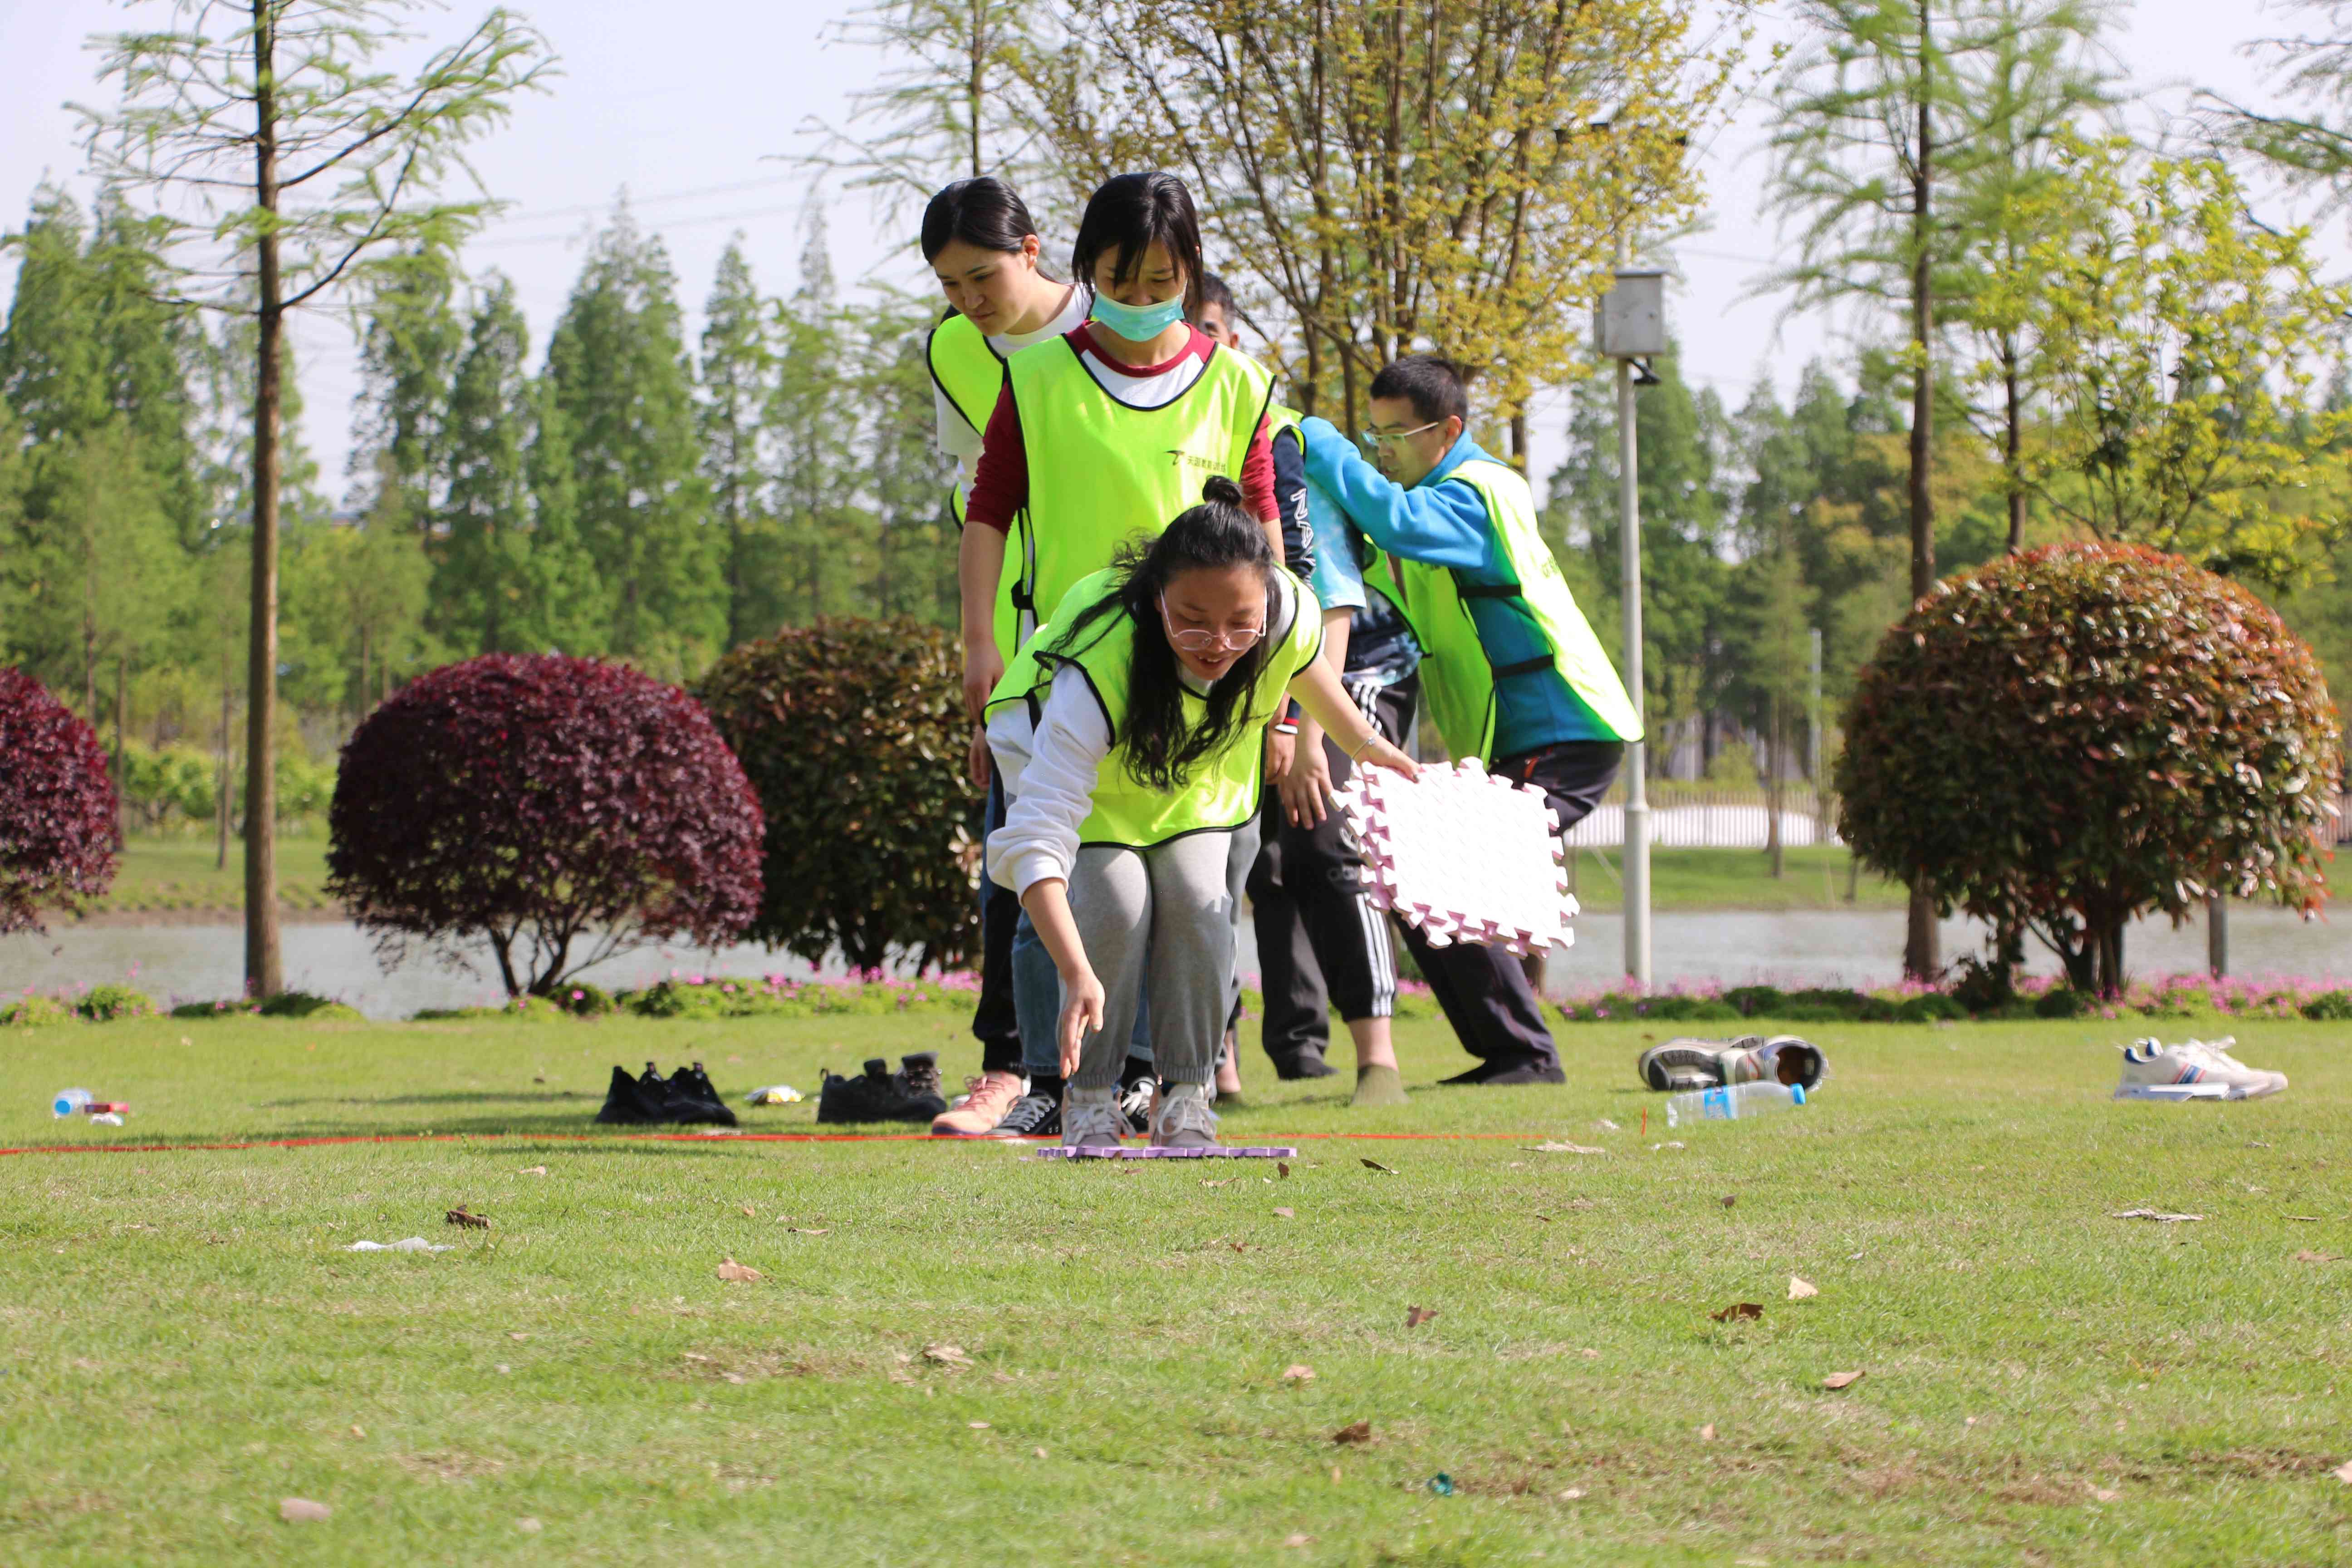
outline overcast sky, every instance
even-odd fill
[[[643,224],[665,238],[695,334],[719,255],[732,233],[742,232],[765,291],[783,292],[795,281],[798,216],[811,195],[810,178],[772,157],[810,146],[801,129],[812,117],[839,120],[849,94],[882,68],[875,54],[824,40],[836,9],[782,0],[671,0],[656,7],[623,0],[520,0],[562,58],[551,95],[524,100],[509,128],[480,146],[477,160],[492,192],[517,206],[467,249],[469,271],[497,268],[514,279],[540,353],[581,264],[586,238],[625,187]],[[1670,307],[1685,349],[1685,374],[1737,404],[1760,372],[1772,374],[1785,392],[1808,357],[1829,351],[1841,323],[1781,319],[1781,302],[1748,294],[1780,249],[1772,226],[1758,216],[1759,106],[1752,106],[1704,152],[1712,229],[1677,249],[1685,279]],[[35,188],[46,176],[89,198],[70,101],[98,98],[88,37],[169,12],[161,3],[124,6],[90,0],[0,0],[0,224],[16,227]],[[2146,123],[2158,125],[2194,82],[2260,100],[2261,71],[2238,50],[2247,38],[2292,29],[2293,18],[2244,0],[2143,0],[2126,7],[2117,47],[2138,85],[2150,94]],[[331,497],[341,499],[357,354],[346,326],[314,313],[298,330],[307,439]],[[836,270],[846,280],[877,269],[906,285],[924,282],[919,258],[877,223],[864,196],[827,192]],[[1546,472],[1559,458],[1556,410],[1537,421],[1536,472]],[[426,22],[436,36],[471,21],[478,0],[458,0],[450,13]]]

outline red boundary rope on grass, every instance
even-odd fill
[[[305,1148],[359,1144],[508,1140],[526,1142],[666,1141],[720,1146],[747,1142],[825,1143],[830,1142],[904,1142],[994,1147],[1006,1141],[921,1133],[870,1134],[769,1132],[706,1133],[666,1132],[623,1134],[540,1132],[488,1132],[325,1136],[219,1142],[55,1144],[0,1147],[0,1156],[56,1153],[203,1152]],[[1474,1141],[1546,1137],[1542,1131],[1507,1132],[1305,1132],[1262,1138],[1258,1142],[1360,1141]]]

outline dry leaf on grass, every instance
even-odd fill
[[[1595,1348],[1583,1348],[1580,1352],[1581,1356],[1586,1359],[1599,1359],[1601,1352]]]
[[[807,1227],[787,1226],[787,1234],[801,1234],[815,1236],[822,1236],[829,1233],[829,1227]]]
[[[1203,1179],[1201,1184],[1205,1188],[1213,1188],[1227,1184],[1239,1178],[1225,1178],[1223,1179]]]
[[[1728,1209],[1736,1205],[1737,1200],[1737,1194],[1726,1194],[1719,1199],[1720,1204],[1724,1208]]]
[[[759,1282],[763,1277],[759,1270],[738,1263],[729,1255],[716,1269],[717,1278],[723,1281],[733,1282]]]
[[[2340,1260],[2338,1255],[2318,1250],[2301,1249],[2294,1256],[2294,1260],[2300,1262],[2324,1263]]]
[[[509,1337],[512,1340],[518,1342],[525,1342],[530,1337],[526,1331],[509,1331]]]
[[[1409,1306],[1406,1327],[1410,1329],[1415,1328],[1439,1315],[1436,1309],[1426,1309],[1417,1306]]]
[[[991,1423],[976,1420],[968,1423],[968,1426],[974,1430],[986,1430],[990,1429]]]
[[[490,1228],[492,1221],[488,1216],[470,1213],[466,1205],[462,1204],[445,1213],[445,1222],[449,1225],[467,1228]]]
[[[1759,1303],[1743,1301],[1733,1303],[1708,1315],[1716,1321],[1728,1321],[1760,1319],[1763,1314],[1763,1308]]]
[[[1242,1253],[1247,1250],[1250,1244],[1240,1241],[1233,1241],[1228,1244],[1235,1253]]]
[[[289,1497],[281,1500],[279,1509],[281,1520],[289,1522],[321,1522],[331,1518],[332,1508],[328,1504],[297,1497]]]
[[[755,1209],[753,1204],[746,1203],[740,1205],[741,1213],[747,1217],[756,1217]]]
[[[516,1520],[516,1527],[519,1531],[527,1534],[539,1534],[542,1529],[541,1521],[534,1517],[525,1516]]]
[[[543,1176],[548,1174],[548,1169],[544,1164],[520,1169],[517,1173],[540,1175]]]
[[[1539,1213],[1533,1213],[1532,1216],[1540,1222],[1548,1224],[1553,1223],[1551,1216]]]
[[[1560,1493],[1561,1500],[1573,1501],[1580,1500],[1585,1496],[1585,1490],[1580,1488],[1570,1488]]]
[[[1790,1277],[1787,1297],[1790,1300],[1804,1300],[1819,1296],[1818,1288],[1799,1277],[1793,1275]]]
[[[1384,1173],[1396,1173],[1394,1170],[1381,1163],[1366,1157],[1360,1157],[1361,1165],[1370,1170]]]
[[[1038,1447],[1034,1451],[1034,1457],[1041,1460],[1048,1458],[1048,1450],[1043,1447]]]
[[[1290,1167],[1287,1162],[1277,1161],[1276,1166],[1279,1179],[1287,1179],[1290,1174]]]
[[[1311,1366],[1304,1363],[1294,1363],[1284,1370],[1282,1377],[1285,1382],[1296,1384],[1301,1384],[1315,1380],[1317,1373]]]
[[[1293,1208],[1286,1206],[1277,1206],[1271,1211],[1275,1216],[1287,1219],[1295,1217],[1295,1212]]]
[[[2113,1212],[2111,1217],[2164,1223],[2200,1222],[2204,1216],[2200,1215],[2168,1212],[2143,1207]]]
[[[1717,1429],[1714,1424],[1709,1423],[1703,1426],[1699,1430],[1700,1440],[1704,1442],[1713,1442],[1717,1436]]]
[[[2090,1492],[2095,1500],[2103,1503],[2116,1501],[2121,1496],[2119,1490],[2092,1487]]]
[[[1822,1379],[1822,1387],[1832,1390],[1841,1390],[1857,1382],[1866,1375],[1863,1370],[1834,1372]]]
[[[1345,1446],[1360,1446],[1370,1444],[1373,1440],[1371,1425],[1367,1417],[1352,1423],[1333,1433],[1331,1439],[1334,1443]]]
[[[1302,1547],[1310,1543],[1315,1537],[1305,1533],[1293,1533],[1286,1538],[1283,1543],[1286,1547]]]
[[[1520,1146],[1523,1152],[1566,1152],[1582,1155],[1591,1154],[1606,1154],[1607,1151],[1601,1148],[1579,1145],[1574,1143],[1547,1140],[1543,1142],[1534,1146]]]
[[[960,1347],[951,1343],[938,1343],[925,1346],[921,1353],[925,1360],[955,1370],[969,1369],[973,1363],[971,1357]]]

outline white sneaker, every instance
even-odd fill
[[[2244,1066],[2231,1054],[2233,1037],[2210,1043],[2191,1039],[2170,1047],[2148,1037],[2125,1047],[2121,1080],[2113,1099],[2168,1100],[2233,1100],[2265,1097],[2285,1090],[2288,1083],[2285,1074]]]
[[[1172,1084],[1159,1103],[1150,1138],[1152,1146],[1180,1149],[1213,1149],[1218,1147],[1216,1135],[1219,1119],[1210,1107],[1210,1085]]]
[[[1070,1085],[1064,1092],[1062,1143],[1068,1148],[1109,1152],[1120,1147],[1124,1137],[1130,1134],[1130,1127],[1119,1106],[1118,1088],[1087,1090]]]

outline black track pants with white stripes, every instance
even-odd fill
[[[1261,859],[1258,873],[1276,872],[1279,885],[1254,874],[1251,890],[1262,973],[1266,988],[1265,1047],[1277,1059],[1305,1044],[1322,1045],[1328,1036],[1324,1013],[1326,994],[1346,1021],[1392,1015],[1397,966],[1387,917],[1363,895],[1360,859],[1336,808],[1311,828],[1282,824],[1277,855]],[[1382,689],[1349,684],[1349,691],[1385,738],[1401,742],[1418,695],[1416,678]],[[1325,744],[1334,788],[1344,786],[1353,772],[1345,752],[1327,738]],[[1311,950],[1312,968],[1292,957],[1300,927]],[[1270,808],[1281,821],[1278,800]]]

